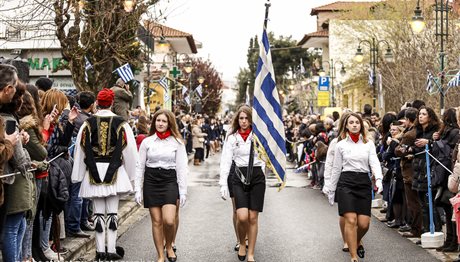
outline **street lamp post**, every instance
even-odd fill
[[[370,40],[361,40],[358,45],[357,51],[355,56],[355,60],[359,63],[363,61],[363,56],[364,54],[361,47],[361,43],[368,43],[370,50],[370,64],[372,72],[371,78],[372,76],[373,99],[373,104],[374,110],[376,109],[377,91],[376,74],[376,70],[378,66],[379,62],[378,60],[379,56],[379,45],[382,43],[386,44],[387,49],[385,55],[384,54],[385,61],[391,63],[393,60],[393,55],[389,43],[385,40],[376,40],[374,37]]]
[[[440,110],[441,116],[444,112],[444,108],[445,92],[444,87],[445,73],[444,71],[446,66],[445,63],[445,43],[448,39],[449,10],[450,12],[449,0],[435,0],[435,22],[436,30],[435,32],[436,38],[440,43],[439,59],[440,65],[440,71],[441,73],[439,90],[440,96]],[[414,17],[412,18],[411,25],[412,29],[415,33],[419,33],[424,29],[425,25],[424,19],[420,7],[420,0],[418,0],[416,8],[414,11]]]
[[[336,77],[336,73],[335,68],[336,70],[336,65],[339,64],[341,65],[340,75],[343,76],[347,73],[346,72],[343,62],[339,61],[335,61],[335,63],[332,58],[329,63],[329,61],[324,61],[323,64],[327,64],[328,68],[329,68],[329,72],[331,79],[331,90],[332,102],[332,106],[335,107],[336,105],[336,98],[335,93],[334,80]],[[319,75],[321,76],[325,76],[326,74],[326,72],[324,70],[322,64],[321,67],[319,71]]]
[[[161,32],[160,39],[158,43],[159,51],[162,53],[169,49],[169,45],[165,38],[164,34],[163,27],[156,25],[152,25],[151,23],[147,23],[147,28],[142,30],[142,34],[141,34],[144,39],[145,47],[144,51],[147,58],[147,75],[146,79],[147,79],[146,83],[147,91],[147,114],[150,115],[150,64],[151,58],[150,60],[151,55],[155,53],[155,36],[152,32],[154,28],[159,28]]]

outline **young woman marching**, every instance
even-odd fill
[[[149,137],[143,140],[139,150],[139,160],[136,171],[135,189],[136,193],[135,198],[137,203],[141,203],[144,198],[144,207],[149,208],[152,224],[152,230],[154,243],[158,254],[158,262],[165,262],[164,249],[166,249],[166,256],[169,261],[176,261],[177,257],[172,248],[172,243],[175,232],[175,222],[177,199],[179,195],[181,207],[185,206],[187,190],[188,160],[185,146],[177,127],[174,115],[170,110],[157,110],[153,116]],[[141,188],[143,178],[143,191]]]
[[[240,244],[238,254],[239,261],[244,261],[247,255],[247,262],[254,261],[254,252],[258,229],[258,213],[263,211],[263,207],[265,190],[265,177],[263,170],[266,164],[259,159],[257,154],[252,147],[252,122],[251,109],[247,106],[241,106],[233,119],[231,131],[225,143],[221,159],[220,174],[221,195],[225,201],[229,196],[229,186],[227,180],[233,159],[235,162],[235,174],[232,183],[237,215],[237,227]],[[247,176],[251,173],[250,167],[251,148],[253,151],[253,162],[252,175]],[[246,253],[245,243],[246,233],[248,236],[248,250]]]
[[[367,139],[362,118],[357,113],[351,113],[344,118],[345,127],[339,134],[335,152],[330,185],[328,192],[329,196],[334,195],[338,203],[339,215],[344,217],[345,221],[344,232],[345,239],[348,245],[351,261],[357,261],[358,253],[360,258],[364,258],[364,248],[359,243],[368,230],[371,216],[372,184],[369,174],[371,171],[375,178],[378,192],[382,192],[382,171],[379,161],[377,157],[374,143]]]

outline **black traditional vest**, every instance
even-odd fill
[[[92,116],[87,119],[85,128],[82,132],[81,145],[83,148],[85,153],[85,157],[84,161],[88,169],[90,177],[90,183],[97,185],[104,184],[113,185],[116,181],[118,168],[122,165],[122,152],[126,145],[125,131],[123,125],[125,122],[123,118],[118,116]],[[106,174],[103,181],[99,175],[96,164],[96,163],[104,162],[109,164]]]

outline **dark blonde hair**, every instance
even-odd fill
[[[247,116],[251,126],[252,128],[252,109],[249,107],[245,105],[243,106],[241,106],[235,115],[232,121],[231,132],[230,134],[234,134],[235,133],[240,129],[239,122],[239,117],[241,113],[245,113]]]
[[[177,140],[183,143],[182,137],[181,136],[178,130],[177,123],[176,123],[174,114],[169,110],[165,109],[158,109],[154,114],[152,118],[151,126],[149,134],[149,136],[152,136],[156,131],[155,123],[158,116],[163,114],[167,117],[168,123],[168,128],[171,132],[171,135],[175,137],[176,139]]]
[[[346,115],[345,116],[343,120],[343,128],[340,132],[338,136],[339,138],[339,140],[345,139],[347,136],[347,134],[349,131],[346,126],[348,122],[348,119],[352,116],[358,119],[360,123],[360,131],[359,131],[362,136],[362,139],[364,143],[367,143],[368,141],[366,133],[364,126],[364,123],[362,117],[358,114],[353,112]]]
[[[58,110],[60,115],[65,108],[68,102],[68,100],[65,94],[61,91],[55,88],[52,88],[47,91],[44,94],[40,102],[41,102],[42,113],[44,117],[45,116],[53,111],[54,104]]]

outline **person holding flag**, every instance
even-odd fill
[[[235,201],[237,217],[237,227],[240,244],[238,254],[239,261],[244,261],[248,257],[248,261],[254,261],[254,252],[258,229],[258,214],[263,211],[265,188],[265,176],[263,171],[265,167],[265,163],[260,159],[255,151],[253,142],[252,121],[252,110],[247,106],[242,106],[235,115],[232,122],[231,132],[228,136],[224,146],[221,158],[220,175],[221,196],[225,200],[229,198],[229,186],[227,180],[232,163],[235,160],[235,172],[232,184]],[[248,251],[246,252],[246,234],[248,237]]]

